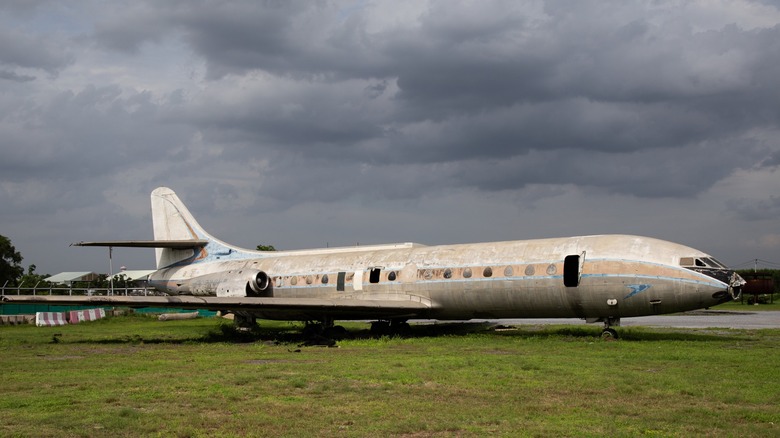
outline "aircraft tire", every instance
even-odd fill
[[[619,337],[617,331],[611,328],[606,328],[602,331],[601,336],[601,338],[606,341],[610,341],[617,340]]]

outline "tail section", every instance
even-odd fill
[[[237,258],[249,252],[220,241],[207,233],[198,223],[174,191],[166,187],[161,187],[154,190],[151,194],[151,202],[154,236],[155,241],[170,241],[203,240],[209,241],[205,247],[193,249],[181,249],[173,247],[156,247],[156,258],[157,270],[185,261],[196,262],[216,259]]]

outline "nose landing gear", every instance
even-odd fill
[[[608,317],[603,320],[604,324],[604,328],[601,334],[601,338],[606,341],[617,340],[619,337],[617,331],[610,326],[620,326],[620,319],[618,318]]]

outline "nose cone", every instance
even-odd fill
[[[742,285],[743,287],[747,282],[740,275],[733,271],[730,271],[731,275],[730,276],[729,286],[728,290],[733,300],[735,300],[739,298],[741,294]]]
[[[723,271],[711,276],[727,284],[725,290],[719,290],[712,294],[713,299],[717,300],[717,304],[720,304],[729,301],[738,299],[741,294],[741,287],[747,283],[740,275],[733,271],[727,271],[723,270]]]

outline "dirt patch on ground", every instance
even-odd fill
[[[82,359],[86,358],[84,356],[74,355],[64,355],[62,356],[43,356],[42,359],[45,360],[50,361],[67,360],[78,359]]]

